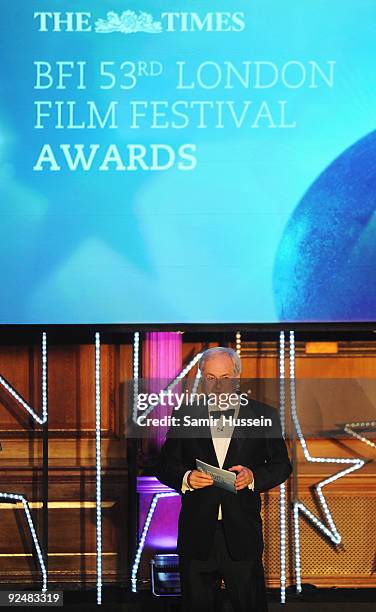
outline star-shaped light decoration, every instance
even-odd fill
[[[141,536],[139,540],[135,558],[133,564],[131,574],[132,592],[137,593],[137,576],[142,554],[149,529],[155,510],[159,500],[168,497],[173,497],[179,494],[173,491],[167,491],[162,493],[158,493],[153,496],[145,521]],[[137,417],[137,399],[139,375],[139,347],[140,337],[139,332],[135,332],[133,344],[133,419],[136,423]],[[175,377],[168,385],[165,390],[166,393],[174,388],[198,362],[203,352],[199,352],[189,362]],[[201,374],[198,369],[195,379],[192,392],[196,392],[197,387]],[[149,405],[142,414],[146,416],[155,408],[155,405]]]
[[[48,416],[47,407],[47,335],[43,331],[42,338],[42,415],[38,414],[22,397],[8,381],[0,375],[0,385],[16,400],[19,405],[23,407],[38,424],[43,425],[47,423]],[[44,560],[44,554],[41,547],[29,507],[28,499],[23,495],[5,492],[0,492],[0,499],[4,500],[3,503],[22,504],[36,553],[38,562],[42,576],[42,592],[46,592],[48,579],[46,566]]]
[[[325,486],[346,475],[361,468],[365,465],[365,461],[360,458],[340,458],[312,457],[309,452],[299,421],[296,408],[295,369],[295,338],[294,331],[290,331],[290,394],[291,408],[293,424],[303,451],[304,457],[307,462],[318,463],[330,463],[350,466],[326,478],[315,485],[315,490],[322,510],[326,520],[326,524],[316,516],[298,499],[293,501],[294,538],[295,540],[295,557],[296,589],[300,593],[302,589],[301,580],[300,542],[299,531],[299,512],[305,515],[312,524],[321,531],[321,533],[337,546],[341,543],[341,536],[337,529],[324,495],[323,490]]]
[[[4,377],[0,375],[0,385],[16,400],[18,404],[24,408],[39,425],[44,425],[47,421],[48,416],[47,411],[47,337],[45,331],[42,334],[42,415],[38,414],[18,393],[15,389]]]
[[[345,432],[369,446],[376,448],[376,444],[371,440],[363,436],[356,431],[356,429],[363,429],[367,430],[376,428],[376,421],[372,420],[372,421],[361,422],[363,421],[347,423],[344,428]]]

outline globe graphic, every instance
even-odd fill
[[[276,308],[280,321],[375,321],[376,315],[376,130],[355,143],[330,164],[310,187],[294,211],[286,227],[276,255],[273,279]]]

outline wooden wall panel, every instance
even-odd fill
[[[34,354],[35,352],[34,347],[22,346],[10,347],[12,346],[0,346],[0,372],[9,384],[15,387],[25,400],[29,403],[33,403],[38,400],[38,388],[34,376]],[[29,418],[24,414],[17,410],[17,405],[11,396],[0,387],[0,426],[2,431],[13,431],[22,432],[29,423]]]

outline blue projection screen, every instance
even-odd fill
[[[1,219],[1,280],[0,323],[25,324],[201,323],[350,322],[374,321],[376,308],[375,277],[376,226],[375,37],[375,0],[201,0],[19,0],[2,6],[1,33],[0,165]]]

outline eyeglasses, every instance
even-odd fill
[[[232,380],[232,377],[228,376],[229,375],[224,375],[221,377],[217,377],[213,375],[209,374],[210,375],[203,375],[203,377],[205,380],[212,381],[219,381]]]

